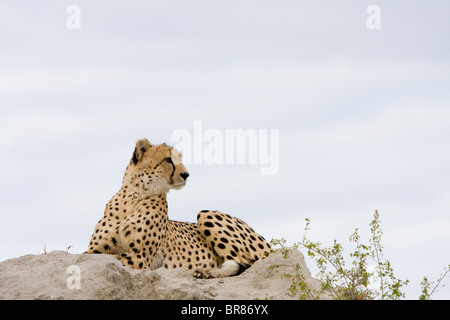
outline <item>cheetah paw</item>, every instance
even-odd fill
[[[212,278],[210,274],[207,270],[199,269],[198,269],[194,271],[193,275],[195,278],[202,279],[208,279]]]

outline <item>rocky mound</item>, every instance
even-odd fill
[[[283,258],[280,252],[273,253],[266,258],[256,263],[239,276],[220,279],[196,279],[189,276],[187,272],[182,269],[169,270],[162,268],[153,271],[147,270],[135,270],[124,266],[111,255],[104,255],[72,254],[62,251],[54,251],[47,254],[37,255],[28,255],[0,262],[0,299],[157,299],[172,300],[191,299],[213,300],[262,299],[268,298],[277,299],[298,299],[290,293],[291,280],[281,275],[294,272],[292,264],[299,264],[302,269],[302,273],[310,287],[320,289],[320,281],[311,277],[311,273],[307,267],[302,253],[297,250],[293,250],[289,261]],[[277,268],[268,268],[275,265],[281,265]]]

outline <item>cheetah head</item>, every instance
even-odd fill
[[[182,155],[177,151],[164,143],[160,145],[151,145],[147,139],[141,139],[136,142],[136,146],[124,177],[124,184],[129,185],[133,189],[146,196],[157,194],[167,193],[171,189],[181,189],[185,184],[189,174],[181,162]]]

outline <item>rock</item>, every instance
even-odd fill
[[[124,266],[111,255],[101,254],[90,255],[86,254],[72,254],[62,251],[54,251],[47,254],[37,255],[28,255],[0,262],[0,299],[104,299],[108,300],[117,299],[205,300],[218,299],[263,299],[267,298],[278,299],[298,299],[289,292],[292,280],[281,276],[286,273],[294,273],[292,263],[300,265],[306,281],[312,288],[320,289],[320,281],[311,277],[303,256],[300,251],[294,249],[290,256],[291,260],[284,260],[280,252],[273,253],[264,259],[257,262],[239,276],[219,279],[195,279],[182,269],[135,270]],[[277,268],[268,268],[274,265],[281,265]]]

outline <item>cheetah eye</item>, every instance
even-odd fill
[[[165,158],[164,161],[168,163],[173,164],[172,160],[169,156],[168,158]]]

